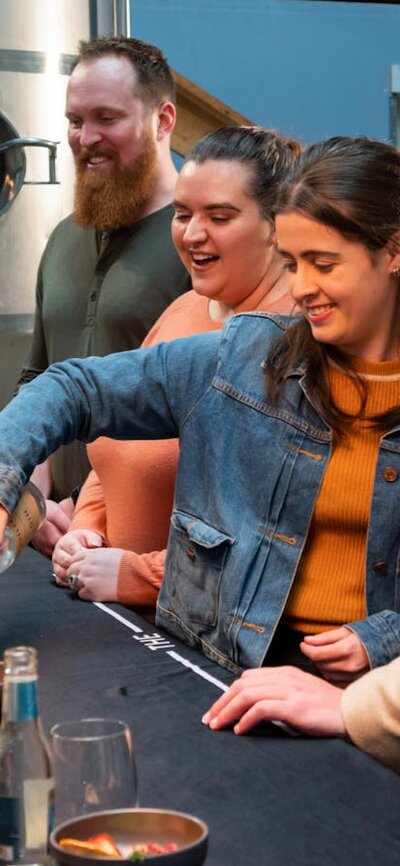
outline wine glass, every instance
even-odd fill
[[[55,824],[58,825],[70,819],[96,811],[136,807],[138,802],[137,778],[131,731],[126,723],[119,720],[100,718],[90,718],[58,723],[51,730],[51,737],[55,776]]]

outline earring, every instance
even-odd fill
[[[394,277],[399,278],[400,276],[400,267],[397,267],[391,271],[391,275],[396,276]]]

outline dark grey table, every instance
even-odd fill
[[[84,602],[52,584],[50,563],[32,550],[26,550],[11,569],[0,576],[0,649],[22,643],[36,646],[39,654],[41,716],[47,732],[55,721],[92,716],[118,717],[129,723],[134,735],[138,768],[140,805],[176,809],[196,814],[208,823],[211,837],[206,866],[356,866],[400,866],[400,777],[344,741],[292,738],[271,727],[241,738],[229,731],[214,733],[200,724],[201,716],[221,692],[221,685],[231,682],[230,674],[189,648],[157,630],[130,609],[115,604],[99,605]]]

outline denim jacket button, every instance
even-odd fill
[[[188,558],[192,561],[194,561],[196,558],[195,552],[194,552],[193,548],[189,547],[188,547],[186,551],[186,554]]]
[[[388,569],[388,563],[385,561],[378,561],[374,563],[373,568],[374,572],[379,575],[382,574],[386,574]]]
[[[383,469],[383,476],[384,480],[388,482],[392,482],[396,481],[398,477],[398,473],[397,469],[391,466],[388,466]]]

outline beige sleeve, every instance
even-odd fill
[[[375,669],[350,685],[343,692],[341,707],[347,733],[356,745],[400,773],[400,657],[386,665]]]

